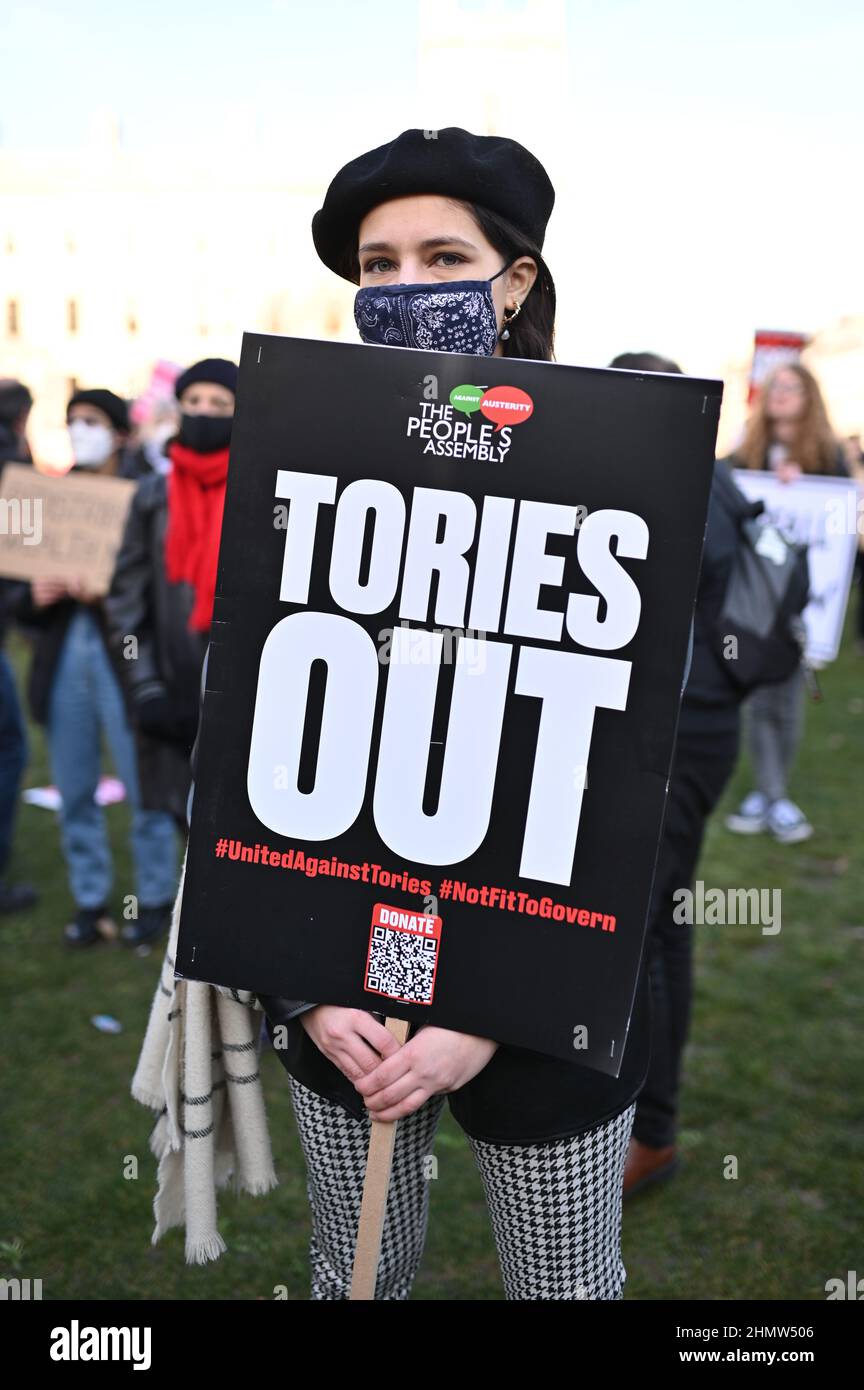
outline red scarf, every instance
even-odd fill
[[[229,458],[229,448],[202,455],[175,441],[168,450],[173,467],[168,477],[168,519],[165,549],[166,576],[170,582],[189,582],[195,589],[195,599],[188,626],[191,631],[208,632],[211,622],[215,590],[218,554]]]

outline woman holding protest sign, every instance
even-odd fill
[[[798,362],[785,364],[772,372],[763,384],[749,420],[744,440],[728,461],[731,466],[773,471],[781,482],[789,486],[804,475],[848,475],[843,448],[831,429],[825,405],[816,379],[807,368]],[[803,733],[806,690],[804,668],[800,665],[789,678],[759,688],[745,705],[749,750],[756,785],[726,822],[727,829],[740,834],[754,834],[767,831],[780,843],[798,843],[812,836],[813,828],[802,809],[787,797],[788,783]]]
[[[312,1200],[312,1298],[327,1300],[348,1298],[371,1119],[399,1122],[376,1293],[378,1299],[407,1299],[422,1254],[429,1201],[428,1162],[446,1095],[481,1170],[508,1299],[621,1299],[625,1275],[620,1248],[622,1174],[638,1095],[648,1064],[649,999],[643,971],[619,1078],[482,1037],[421,1025],[401,1047],[373,1012],[261,996],[271,1036],[282,1025],[288,1042],[276,1051],[288,1071]],[[312,226],[316,251],[330,269],[358,286],[354,314],[364,342],[441,351],[552,360],[556,290],[540,253],[555,192],[540,162],[515,141],[452,129],[408,132],[348,163],[334,178]]]

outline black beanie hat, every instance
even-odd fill
[[[109,390],[101,388],[76,391],[67,403],[67,421],[72,407],[77,404],[89,404],[102,410],[108,417],[117,431],[129,432],[129,420],[127,404],[122,398]]]
[[[175,394],[178,401],[187,388],[196,383],[214,383],[224,387],[236,395],[239,370],[235,363],[226,359],[213,358],[200,361],[181,373],[175,383]]]
[[[476,136],[456,126],[435,131],[406,130],[392,141],[350,161],[336,174],[329,187],[322,207],[312,220],[312,237],[319,257],[334,272],[357,283],[357,274],[350,272],[359,224],[366,213],[383,201],[409,194],[437,194],[471,202],[504,216],[542,248],[546,226],[554,204],[555,191],[543,166],[524,146],[500,136]]]

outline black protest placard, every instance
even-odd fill
[[[187,978],[428,1022],[547,1053],[618,1076],[630,1018],[664,808],[704,531],[722,386],[719,382],[246,334],[243,344],[176,969]]]

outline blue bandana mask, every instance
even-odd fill
[[[491,285],[508,267],[509,263],[488,280],[471,280],[408,285],[400,284],[363,287],[355,295],[355,321],[364,343],[490,356],[494,354],[499,335]]]

